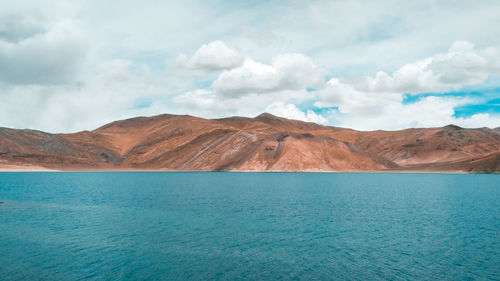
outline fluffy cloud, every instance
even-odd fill
[[[374,77],[369,77],[342,81],[342,83],[347,83],[357,90],[365,92],[378,92],[409,93],[416,94],[426,92],[440,92],[460,89],[462,86],[479,84],[485,81],[490,75],[499,74],[500,70],[499,64],[500,56],[495,48],[489,48],[485,50],[477,51],[474,49],[474,45],[466,41],[458,41],[451,46],[447,53],[441,54],[437,54],[431,57],[409,64],[407,64],[397,70],[391,75],[382,71],[378,72]]]
[[[312,99],[317,95],[308,92],[308,88],[322,87],[324,83],[324,71],[320,68],[308,57],[301,54],[293,53],[274,56],[270,65],[257,62],[249,58],[245,59],[243,65],[222,72],[212,84],[210,88],[193,90],[176,96],[171,100],[182,110],[199,115],[211,117],[223,117],[231,114],[247,116],[253,116],[266,111],[284,117],[321,123],[325,123],[326,119],[310,110],[302,113],[292,102],[301,102]],[[286,100],[287,104],[283,102],[277,100]]]
[[[203,45],[192,55],[191,59],[184,55],[179,55],[176,59],[176,64],[178,67],[193,71],[217,71],[231,68],[239,66],[243,60],[238,51],[230,48],[222,41],[217,40]]]
[[[36,33],[36,27],[30,28],[26,26],[19,28],[17,34],[15,29],[8,32],[3,32],[4,40],[0,39],[0,81],[15,84],[56,84],[65,83],[74,79],[85,60],[86,50],[86,42],[81,38],[80,33],[76,26],[70,22],[61,22],[42,32],[39,29]]]
[[[475,114],[469,117],[454,117],[455,112],[453,108],[463,105],[475,102],[469,98],[429,96],[411,104],[393,103],[383,108],[387,110],[382,114],[367,116],[362,113],[343,113],[340,111],[330,111],[328,118],[335,121],[336,126],[348,127],[363,130],[372,130],[376,129],[393,130],[408,128],[441,127],[450,124],[471,128],[486,127],[494,128],[500,126],[500,116],[492,116],[486,113]]]
[[[94,129],[106,123],[121,119],[139,116],[160,114],[173,111],[163,102],[162,97],[157,94],[168,89],[169,83],[160,79],[155,79],[151,76],[141,77],[131,70],[132,61],[127,60],[112,60],[92,64],[92,72],[81,73],[81,81],[59,84],[15,84],[4,87],[0,93],[0,114],[1,126],[7,127],[36,129],[51,132],[71,132]],[[134,106],[138,100],[148,98],[153,101],[148,107],[140,108]]]
[[[307,111],[300,113],[296,105],[314,104],[335,109],[324,109],[316,116],[328,118],[327,124],[369,129],[388,128],[394,129],[452,123],[465,126],[500,126],[497,117],[482,112],[463,119],[453,117],[455,107],[465,103],[482,103],[476,100],[444,97],[422,98],[411,104],[403,103],[403,93],[443,92],[456,90],[466,85],[476,85],[480,91],[485,78],[490,87],[498,87],[498,80],[493,79],[500,69],[499,51],[500,37],[491,35],[497,32],[500,6],[490,0],[441,2],[409,1],[395,6],[392,0],[369,3],[363,0],[341,1],[293,1],[284,9],[282,3],[274,2],[251,5],[236,1],[221,6],[197,0],[179,2],[87,1],[2,1],[0,10],[0,126],[38,129],[63,132],[94,128],[106,122],[125,117],[163,113],[191,114],[206,117],[223,117],[233,115],[254,116],[267,110],[279,115],[306,120],[323,121]],[[478,48],[467,42],[459,42],[447,49],[456,38],[464,38],[476,43]],[[327,69],[328,74],[317,66],[314,61]],[[224,38],[230,47],[224,43],[213,38]],[[308,55],[285,54],[291,51]],[[114,12],[119,4],[121,13]],[[175,57],[183,52],[189,55]],[[306,91],[310,87],[318,91]]]
[[[325,124],[327,121],[327,119],[311,110],[307,110],[306,112],[301,111],[296,105],[292,104],[286,104],[282,102],[275,102],[267,106],[265,111],[274,115],[291,119],[299,120],[308,122],[312,122],[321,124]]]
[[[226,96],[236,96],[245,95],[251,93],[266,93],[287,90],[297,90],[304,89],[308,87],[320,87],[324,82],[323,76],[324,72],[321,68],[317,67],[311,59],[301,54],[294,53],[290,54],[284,54],[276,56],[272,59],[272,64],[268,65],[256,62],[247,58],[241,67],[236,68],[222,72],[218,78],[213,82],[212,87],[216,92]]]
[[[224,97],[209,89],[197,89],[199,90],[189,91],[171,98],[175,106],[172,113],[182,114],[186,113],[209,118],[220,118],[234,115],[252,117],[265,112],[269,112],[276,115],[284,117],[288,117],[300,120],[323,123],[326,120],[312,111],[301,112],[294,104],[295,102],[300,103],[310,98],[306,91],[284,91],[269,93],[264,95],[255,93],[233,98]],[[276,100],[285,100],[289,103],[279,102]],[[293,110],[288,113],[287,110]]]
[[[454,98],[429,96],[411,104],[403,104],[404,93],[420,94],[430,92],[437,93],[461,89],[464,86],[481,84],[489,77],[494,76],[500,73],[499,63],[500,57],[496,49],[492,48],[476,51],[471,43],[464,41],[454,42],[446,53],[440,54],[403,66],[390,75],[385,72],[379,72],[373,77],[368,77],[357,79],[348,79],[332,78],[318,92],[319,100],[315,102],[315,106],[322,108],[336,107],[331,118],[340,125],[363,129],[381,128],[386,129],[399,129],[409,127],[441,126],[451,123],[461,124],[469,126],[478,123],[470,120],[486,120],[484,116],[465,118],[454,118],[454,107],[474,102],[481,103],[468,98]],[[498,122],[498,118],[491,117],[486,124],[492,125]]]
[[[174,103],[180,104],[188,108],[200,111],[218,111],[218,105],[221,105],[217,101],[217,97],[212,91],[205,89],[198,89],[198,90],[187,92],[180,95],[176,96],[172,99]]]
[[[318,91],[320,99],[314,105],[320,108],[337,107],[341,113],[368,116],[387,114],[392,106],[401,104],[404,96],[398,93],[371,93],[358,90],[352,85],[343,83],[337,78],[332,78],[326,83],[325,87]]]
[[[491,116],[490,114],[486,113],[476,113],[478,114],[474,114],[467,118],[454,118],[455,123],[454,121],[453,123],[463,127],[472,128],[479,128],[486,127],[493,128],[500,127],[500,116]]]
[[[266,111],[279,116],[295,119],[362,129],[400,129],[410,127],[442,126],[451,123],[469,126],[476,124],[481,120],[492,126],[498,122],[498,118],[488,115],[480,115],[467,118],[454,118],[455,107],[481,102],[470,98],[428,96],[409,104],[403,102],[404,94],[409,92],[417,95],[430,91],[446,91],[460,88],[466,85],[477,85],[498,72],[498,54],[496,49],[492,48],[476,51],[473,45],[464,41],[454,43],[446,53],[440,54],[403,66],[390,75],[381,71],[374,77],[355,79],[332,78],[324,83],[324,72],[309,58],[301,54],[286,54],[275,56],[270,65],[257,62],[248,58],[241,66],[222,72],[209,88],[186,92],[173,98],[173,102],[180,105],[188,112],[194,112],[204,116],[218,117],[227,116],[231,113],[248,116],[255,112]],[[311,110],[302,111],[295,105],[308,101],[312,103],[313,99],[315,107],[322,108],[323,116]],[[316,88],[316,91],[306,91],[309,87]]]

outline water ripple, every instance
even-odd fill
[[[0,179],[0,235],[0,275],[2,280],[295,280],[500,280],[500,187],[498,176],[486,175],[340,174],[245,173],[1,173]]]

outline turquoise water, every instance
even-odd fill
[[[427,280],[500,280],[500,176],[490,175],[385,174],[224,173],[0,173],[0,226],[0,280],[203,280]]]

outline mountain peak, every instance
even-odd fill
[[[463,128],[459,126],[452,124],[450,124],[443,127],[444,128],[454,130],[462,130]]]
[[[266,112],[265,112],[263,113],[262,113],[255,117],[255,119],[269,118],[276,119],[282,119],[282,118]]]

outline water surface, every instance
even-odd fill
[[[0,173],[0,226],[0,280],[197,280],[331,280],[489,280],[500,279],[500,177],[493,175],[397,174],[227,173],[95,172],[91,173]]]

